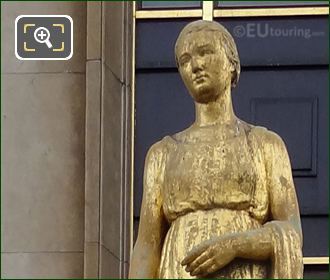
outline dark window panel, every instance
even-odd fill
[[[253,97],[250,100],[250,114],[251,122],[263,126],[268,127],[275,131],[280,135],[291,135],[287,140],[286,145],[290,153],[291,163],[294,177],[308,177],[317,176],[317,170],[316,166],[317,160],[317,123],[318,115],[317,96],[311,97],[291,97],[285,96],[279,97],[275,96]]]
[[[329,248],[329,216],[302,216],[301,219],[303,235],[303,255],[306,257],[327,257],[329,254],[328,248]]]
[[[167,9],[172,8],[170,9],[190,8],[197,8],[201,7],[201,1],[140,1],[139,4],[139,8],[142,9]]]
[[[305,265],[304,268],[304,279],[329,279],[329,266],[327,265]]]
[[[328,1],[218,1],[218,6],[221,7],[233,7],[237,8],[242,7],[267,7],[296,6],[313,6],[324,5],[328,5]]]

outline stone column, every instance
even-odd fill
[[[133,18],[131,2],[88,2],[87,30],[87,78],[86,153],[86,179],[85,228],[85,278],[127,278],[127,273],[131,242],[131,116],[132,93],[131,89],[132,35],[132,26]]]

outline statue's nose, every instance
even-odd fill
[[[195,73],[202,70],[202,61],[201,63],[200,59],[196,58],[193,57],[191,60],[191,62],[192,72]]]

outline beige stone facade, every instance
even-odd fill
[[[128,114],[130,103],[130,52],[131,4],[122,2],[21,2],[1,2],[2,54],[2,116],[3,136],[2,175],[2,278],[91,278],[103,278],[126,277],[130,240],[129,218],[130,208],[129,177],[130,158],[130,124]],[[71,16],[74,24],[74,55],[69,61],[20,61],[14,55],[14,23],[17,15],[54,14]]]

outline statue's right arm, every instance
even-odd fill
[[[161,252],[163,242],[166,231],[166,224],[162,208],[162,198],[161,189],[163,174],[163,163],[164,155],[159,142],[150,148],[145,161],[144,178],[143,182],[144,186],[139,228],[137,240],[134,249],[130,265],[129,278],[157,278],[157,275],[160,262]]]

